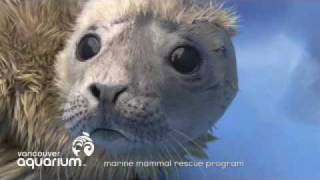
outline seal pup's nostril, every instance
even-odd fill
[[[89,86],[89,89],[93,96],[99,100],[100,100],[101,92],[97,84],[93,84]]]
[[[125,92],[128,88],[129,87],[121,87],[123,88],[118,88],[120,89],[116,92],[115,93],[112,99],[112,103],[116,103],[116,102],[121,94]]]

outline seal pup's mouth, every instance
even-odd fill
[[[115,140],[123,138],[127,140],[131,140],[128,137],[121,132],[117,130],[109,128],[97,128],[93,130],[90,134],[92,136],[98,136],[102,138],[107,141],[115,141]]]

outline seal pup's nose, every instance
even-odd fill
[[[102,101],[106,100],[107,101],[110,103],[116,103],[118,99],[118,97],[128,89],[127,86],[122,85],[120,86],[106,87],[108,86],[97,84],[99,83],[94,83],[89,86],[89,90],[92,96],[96,98],[99,102]]]

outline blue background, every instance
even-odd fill
[[[196,168],[183,169],[178,178],[185,180],[216,180],[320,180],[320,51],[319,47],[320,33],[320,0],[271,0],[267,1],[257,0],[228,0],[224,6],[234,8],[240,17],[239,34],[233,39],[236,48],[239,74],[240,91],[237,97],[222,119],[217,124],[217,129],[213,129],[219,140],[211,144],[208,150],[210,157],[209,161],[241,161],[245,163],[244,167],[223,169],[217,168],[202,169]]]

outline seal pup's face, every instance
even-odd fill
[[[151,13],[138,13],[134,16],[120,16],[113,18],[105,18],[102,11],[99,16],[90,16],[90,12],[85,11],[79,19],[79,24],[66,48],[59,56],[57,67],[60,87],[65,94],[66,102],[64,106],[63,121],[73,137],[76,137],[87,131],[94,140],[95,144],[109,153],[124,154],[137,150],[142,153],[159,151],[165,147],[172,148],[180,146],[207,132],[211,127],[221,116],[236,94],[237,86],[236,65],[234,51],[228,30],[218,24],[195,20],[191,23],[180,22]],[[86,8],[96,9],[99,3],[92,4]]]

